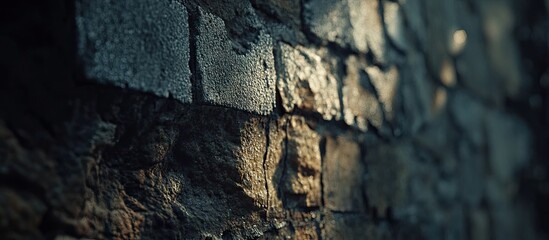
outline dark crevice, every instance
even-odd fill
[[[191,72],[192,94],[192,99],[194,103],[204,102],[203,96],[204,92],[201,78],[202,74],[198,66],[197,47],[197,36],[199,33],[199,20],[198,11],[191,11],[192,8],[187,7],[189,8],[188,14],[189,34],[189,52],[190,56],[189,61],[189,67]]]
[[[281,166],[282,164],[282,172],[279,180],[277,185],[278,189],[278,195],[285,203],[286,199],[285,198],[284,185],[287,169],[288,156],[289,134],[288,128],[290,121],[291,116],[286,118],[286,122],[284,128],[285,128],[284,149],[284,157],[283,155]]]
[[[326,151],[326,138],[324,137],[320,140],[319,146],[321,158],[320,175],[320,184],[321,202],[321,206],[323,209],[326,205],[325,203],[324,180],[324,172],[326,171],[325,167],[326,167],[325,161]]]
[[[274,65],[276,77],[275,86],[275,109],[273,109],[273,116],[281,116],[285,113],[284,108],[282,101],[282,97],[279,90],[280,82],[285,76],[284,75],[284,67],[282,61],[282,55],[281,50],[279,44],[275,44],[273,48]]]
[[[342,58],[341,61],[337,62],[336,70],[338,70],[333,73],[337,76],[337,85],[338,99],[340,107],[340,109],[339,113],[342,119],[343,119],[345,115],[344,110],[347,106],[345,106],[343,98],[344,98],[343,93],[344,81],[346,74],[347,76],[347,71],[346,66],[344,62],[347,58]]]
[[[270,125],[271,119],[268,119],[266,123],[265,130],[266,145],[263,160],[263,170],[265,185],[266,197],[267,195],[266,206],[267,209],[266,214],[266,220],[269,216],[270,204],[270,194],[268,185],[267,168],[267,160],[269,156],[270,140]]]

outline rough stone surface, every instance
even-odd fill
[[[203,100],[207,103],[235,108],[266,115],[273,110],[275,98],[275,83],[276,75],[274,67],[273,46],[270,36],[263,32],[259,34],[255,43],[251,43],[250,47],[239,52],[234,47],[229,37],[223,20],[213,14],[199,10],[198,31],[196,41],[198,69],[201,87],[203,92]]]
[[[334,42],[345,47],[348,47],[356,51],[365,52],[370,51],[382,62],[385,57],[385,43],[382,19],[379,13],[379,5],[377,0],[350,0],[340,1],[318,0],[305,1],[304,8],[305,6],[304,14],[305,20],[308,26],[313,33],[322,39]]]
[[[390,145],[372,146],[366,157],[366,162],[369,169],[365,179],[365,183],[364,187],[370,205],[375,208],[379,216],[387,216],[389,207],[400,207],[404,203],[406,195],[406,183],[408,179],[408,169],[406,165],[409,147],[404,144],[392,146]]]
[[[380,102],[382,103],[386,118],[390,120],[393,118],[394,114],[393,108],[395,104],[395,99],[397,96],[397,90],[399,82],[399,77],[398,70],[393,66],[385,72],[376,67],[367,67],[366,71],[379,97]]]
[[[368,123],[377,128],[381,127],[383,123],[383,111],[378,100],[375,95],[375,89],[372,88],[365,70],[361,63],[360,64],[356,57],[351,57],[346,60],[347,74],[344,80],[342,92],[343,96],[343,103],[344,121],[351,126],[355,126],[364,131],[368,129]]]
[[[350,12],[350,17],[353,28],[353,35],[356,42],[367,42],[368,50],[376,57],[376,61],[383,62],[386,60],[386,42],[383,27],[382,17],[379,13],[380,10],[379,1],[373,0],[348,0],[348,8]]]
[[[319,207],[321,204],[321,179],[320,175],[321,171],[320,136],[306,125],[305,119],[298,117],[293,117],[289,120],[288,127],[285,162],[283,168],[285,176],[282,183],[284,203],[287,208],[305,207],[307,208],[314,207]]]
[[[253,0],[252,2],[256,5],[261,9],[269,14],[276,16],[277,20],[281,21],[292,27],[297,28],[301,26],[301,1],[285,0]]]
[[[304,8],[304,15],[306,23],[314,34],[322,38],[339,44],[344,46],[353,47],[365,51],[368,49],[365,41],[356,42],[352,35],[354,29],[351,24],[349,15],[350,15],[348,6],[346,1],[312,0],[314,1],[305,1]]]
[[[363,180],[365,172],[363,168],[362,157],[360,146],[356,143],[350,140],[340,137],[336,138],[326,138],[326,154],[324,158],[323,180],[325,200],[325,205],[328,209],[341,212],[363,212],[365,208],[363,189]]]
[[[400,11],[400,5],[397,3],[389,1],[383,1],[383,18],[385,26],[386,31],[389,38],[398,48],[402,49],[406,49],[408,44],[405,35],[404,28],[404,24],[402,15]]]
[[[76,24],[78,32],[78,52],[87,78],[103,83],[112,84],[119,87],[126,87],[155,94],[162,97],[172,97],[182,102],[192,102],[189,62],[190,58],[188,17],[186,8],[179,2],[170,0],[154,1],[120,1],[110,2],[93,0],[91,1],[76,1],[77,14],[76,19]]]
[[[284,70],[279,73],[278,90],[282,98],[282,104],[285,111],[292,112],[296,108],[305,111],[319,114],[326,120],[341,118],[341,109],[338,90],[338,84],[336,79],[324,65],[320,56],[316,54],[313,50],[302,47],[293,47],[282,43],[280,46],[282,66]]]
[[[0,72],[4,73],[0,86],[0,239],[548,239],[549,165],[546,160],[549,153],[549,82],[547,67],[546,1],[360,0],[328,1],[249,0],[121,1],[60,1],[12,2],[0,22]]]

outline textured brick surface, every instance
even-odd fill
[[[190,57],[188,20],[186,8],[179,2],[169,0],[155,1],[131,1],[127,0],[110,2],[98,0],[77,1],[77,9],[76,24],[78,32],[78,51],[86,76],[95,81],[147,92],[163,97],[172,97],[182,102],[191,102],[192,98],[190,77],[191,73],[188,65]]]
[[[549,83],[546,70],[545,2],[509,0],[494,1],[348,0],[236,0],[134,1],[65,0],[34,3],[12,2],[0,22],[0,72],[4,73],[0,86],[0,239],[544,239],[548,236],[549,166],[547,162],[549,127]]]
[[[359,144],[348,139],[340,137],[336,138],[326,138],[326,154],[324,158],[323,181],[325,200],[325,205],[328,209],[341,212],[362,212],[365,210],[363,179],[365,175],[364,167],[361,150]]]
[[[379,8],[378,0],[347,0],[341,1],[319,0],[310,0],[305,2],[304,17],[307,25],[313,33],[322,39],[334,42],[344,47],[350,48],[356,51],[364,52],[371,51],[379,60],[383,60],[385,56],[385,42],[383,30],[382,16],[378,14]]]
[[[366,71],[379,97],[379,101],[382,103],[385,114],[388,119],[392,119],[394,115],[394,108],[397,96],[398,98],[397,92],[399,81],[399,74],[397,69],[393,66],[388,69],[387,71],[383,71],[376,67],[367,67]]]
[[[319,207],[321,203],[321,160],[320,148],[319,144],[320,140],[320,136],[308,126],[305,119],[301,117],[293,117],[289,120],[288,127],[288,131],[286,149],[286,161],[284,164],[285,178],[281,184],[284,192],[283,200],[285,208],[292,208],[303,207],[307,208],[314,207]]]
[[[271,37],[262,31],[254,42],[250,44],[249,48],[240,53],[233,48],[233,44],[229,38],[225,24],[221,18],[200,9],[200,16],[198,22],[198,35],[196,39],[198,70],[203,92],[203,100],[208,103],[240,109],[261,114],[268,114],[273,110],[275,99],[275,83],[276,75],[274,67],[273,47]]]
[[[282,61],[283,71],[279,73],[278,90],[282,98],[282,104],[285,111],[291,112],[296,108],[305,111],[319,114],[326,120],[341,118],[341,108],[339,99],[338,86],[337,81],[333,75],[324,65],[320,56],[316,54],[314,50],[298,47],[295,48],[286,44],[281,44],[280,48]]]
[[[344,120],[348,125],[356,127],[364,131],[368,129],[368,123],[377,128],[381,127],[383,123],[383,110],[375,94],[376,90],[371,84],[363,64],[356,57],[352,56],[346,60],[346,70],[347,74],[343,82],[342,94],[343,96],[343,104]]]

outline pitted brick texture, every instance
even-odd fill
[[[251,43],[250,48],[243,53],[236,52],[228,35],[226,27],[222,19],[210,13],[200,10],[196,41],[197,52],[198,72],[203,91],[203,98],[206,103],[230,107],[265,115],[269,114],[273,109],[275,102],[275,71],[274,67],[273,46],[271,37],[264,32],[260,32],[256,43]]]
[[[152,0],[138,1],[125,0],[119,1],[111,1],[91,0],[89,1],[76,1],[77,10],[76,23],[78,34],[78,53],[83,64],[84,72],[87,78],[100,82],[147,92],[163,97],[172,97],[182,102],[191,102],[192,98],[190,77],[191,73],[188,64],[190,59],[189,48],[189,36],[187,10],[181,3],[172,0],[150,1]]]

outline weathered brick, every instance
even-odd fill
[[[375,55],[378,60],[383,61],[384,57],[385,41],[384,37],[382,20],[379,11],[379,4],[377,0],[350,0],[342,1],[320,0],[310,0],[305,3],[304,7],[305,21],[311,32],[323,39],[334,42],[345,47],[349,47],[357,51],[366,52],[369,50]]]
[[[365,180],[365,189],[369,204],[377,209],[379,216],[385,216],[389,207],[397,207],[404,202],[406,195],[406,190],[409,167],[406,164],[406,158],[410,156],[411,150],[405,143],[390,145],[376,145],[366,150],[366,167],[368,170]]]
[[[351,12],[351,21],[355,29],[359,29],[359,32],[355,33],[357,41],[362,41],[366,40],[369,51],[373,54],[377,61],[382,62],[386,62],[386,42],[385,35],[383,31],[383,26],[382,19],[379,13],[379,1],[375,0],[349,0],[349,8]]]
[[[364,171],[359,144],[347,139],[340,137],[334,138],[328,137],[326,140],[326,154],[323,160],[323,178],[325,205],[329,210],[359,212],[364,210],[365,204],[362,189]]]
[[[242,52],[235,51],[226,29],[224,20],[199,8],[198,35],[196,39],[198,71],[203,91],[202,99],[207,103],[240,109],[260,114],[269,114],[273,109],[275,101],[275,75],[272,39],[265,32],[260,32],[256,43],[250,43],[250,47]]]
[[[321,205],[321,184],[320,173],[321,169],[320,140],[320,135],[310,128],[303,117],[292,117],[289,121],[285,160],[283,184],[285,207],[289,208],[302,207],[317,207]]]
[[[280,196],[281,183],[282,179],[285,175],[286,143],[287,137],[286,132],[287,132],[289,117],[282,117],[274,122],[274,120],[270,122],[268,138],[269,136],[269,143],[265,163],[265,168],[266,176],[269,181],[267,183],[267,189],[269,198],[268,201],[268,214],[280,216],[283,209],[282,195]]]
[[[296,108],[309,112],[318,113],[326,120],[337,119],[341,118],[340,106],[337,82],[335,78],[323,64],[320,56],[315,53],[315,51],[299,46],[294,48],[286,44],[281,44],[282,60],[283,71],[279,73],[278,90],[282,98],[282,105],[287,112],[291,112]]]
[[[343,96],[343,106],[344,120],[348,125],[355,126],[364,131],[368,129],[368,122],[377,128],[380,128],[383,122],[383,113],[379,102],[372,91],[363,86],[370,84],[367,79],[368,79],[364,69],[355,56],[351,56],[346,60],[347,74],[344,79],[342,92]]]
[[[191,102],[192,98],[189,65],[189,38],[186,8],[178,2],[169,0],[157,1],[148,0],[144,1],[133,1],[125,0],[112,2],[96,0],[89,1],[77,1],[77,12],[76,21],[78,36],[78,54],[83,65],[84,73],[87,78],[102,83],[148,92],[164,97],[172,97],[182,102]]]
[[[301,24],[301,5],[300,1],[290,0],[253,0],[252,2],[261,9],[272,15],[276,16],[277,19],[285,23],[285,24],[295,28],[299,28]]]
[[[243,124],[240,130],[241,135],[239,141],[242,147],[235,151],[241,160],[237,162],[237,168],[241,170],[241,174],[240,178],[242,181],[241,186],[245,194],[251,198],[256,206],[261,207],[267,207],[268,197],[266,186],[266,182],[264,164],[264,155],[266,151],[267,134],[265,131],[265,124],[270,124],[264,120],[266,119],[256,118],[252,118]]]
[[[392,66],[386,72],[376,67],[367,67],[366,70],[371,81],[377,92],[379,99],[382,103],[386,118],[390,120],[392,119],[394,114],[393,109],[395,98],[397,94],[397,90],[399,81],[399,73],[396,67]]]
[[[322,239],[391,239],[388,229],[376,226],[367,215],[358,213],[347,212],[339,213],[334,213],[328,212],[325,217],[325,223],[322,229]]]
[[[388,1],[383,1],[383,10],[384,14],[383,19],[386,31],[389,38],[398,48],[403,49],[407,49],[407,42],[405,38],[403,21],[402,14],[399,3]]]
[[[359,49],[363,51],[367,50],[366,42],[363,41],[356,45],[352,35],[352,26],[350,20],[350,14],[348,8],[347,1],[315,0],[305,1],[304,8],[304,19],[311,32],[323,39],[334,42],[344,46],[351,46]]]

